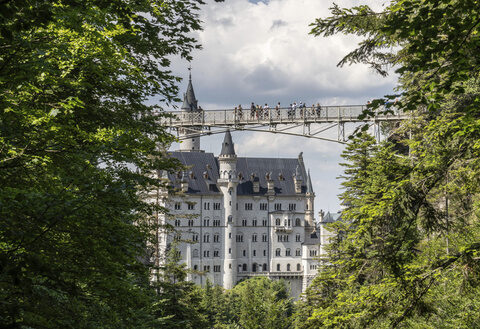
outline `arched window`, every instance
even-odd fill
[[[194,265],[194,270],[198,270],[198,265]]]
[[[194,249],[193,252],[193,257],[195,258],[199,257],[199,253],[198,249]]]
[[[252,272],[256,272],[257,270],[257,264],[255,263],[253,263],[252,268]]]
[[[242,269],[245,273],[247,270],[247,264],[243,264]]]
[[[300,218],[296,218],[295,221],[295,226],[301,226],[301,222]]]
[[[291,256],[291,252],[289,248],[287,248],[285,254],[285,256]]]
[[[287,219],[285,219],[284,222],[284,226],[287,226]]]
[[[268,268],[266,263],[264,263],[262,268],[264,272],[265,271],[268,271]]]
[[[255,232],[252,236],[252,242],[257,242],[257,235]]]
[[[280,226],[281,221],[280,218],[277,218],[275,224],[278,226]]]
[[[297,265],[297,271],[301,271],[301,266],[298,262]]]
[[[276,257],[277,256],[281,256],[281,249],[279,248],[277,248],[275,252]]]
[[[281,269],[280,264],[277,264],[277,271],[279,272]]]
[[[291,268],[290,264],[287,264],[287,271],[290,271],[291,269]]]
[[[203,242],[204,242],[208,243],[209,241],[209,234],[207,234],[209,233],[205,234],[203,238]]]
[[[296,249],[296,251],[295,255],[297,256],[301,256],[301,249]]]

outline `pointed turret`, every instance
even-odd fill
[[[191,112],[201,112],[202,110],[198,105],[198,103],[194,93],[191,75],[191,67],[189,67],[189,81],[186,93],[184,95],[183,103],[181,109],[183,118],[190,120],[199,115]],[[183,141],[180,146],[180,150],[189,152],[194,151],[200,151],[200,135],[198,132],[202,127],[190,127],[188,128],[184,127],[179,129],[179,134]]]
[[[224,253],[225,255],[224,261],[223,282],[224,289],[231,289],[237,283],[237,271],[236,242],[232,237],[236,236],[237,214],[236,208],[237,202],[237,187],[239,182],[237,176],[236,166],[237,158],[235,152],[231,134],[227,129],[222,146],[221,152],[218,158],[219,162],[219,178],[217,184],[223,196],[225,227]]]
[[[234,144],[232,140],[232,137],[229,129],[226,133],[224,139],[224,140],[222,144],[222,148],[221,151],[220,156],[232,156],[236,155],[235,152],[234,148]]]
[[[186,93],[184,95],[184,100],[181,109],[187,111],[191,112],[195,112],[198,111],[198,106],[197,108],[198,103],[197,99],[196,99],[193,87],[191,76],[191,72],[190,70],[189,77],[189,82],[188,84]],[[191,68],[188,69],[191,70]]]

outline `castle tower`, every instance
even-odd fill
[[[315,193],[313,192],[312,181],[311,183],[310,171],[308,170],[307,180],[306,201],[306,208],[305,219],[309,226],[313,227],[314,225],[314,203]]]
[[[198,107],[198,102],[195,95],[192,83],[191,74],[191,68],[189,68],[189,81],[186,93],[184,94],[184,98],[183,103],[181,108],[182,114],[185,118],[191,119],[195,119],[195,116],[203,115],[200,107]],[[200,137],[201,136],[194,134],[202,128],[200,127],[195,127],[191,128],[179,128],[179,135],[181,138],[191,134],[192,136],[181,141],[180,148],[181,151],[200,151]]]
[[[218,182],[219,187],[223,195],[224,213],[226,224],[224,239],[224,256],[223,279],[223,287],[230,290],[236,283],[237,274],[236,243],[236,228],[235,230],[236,218],[237,188],[238,182],[236,168],[237,157],[234,148],[230,131],[227,131],[223,142],[221,152],[219,156],[219,168],[220,174]]]

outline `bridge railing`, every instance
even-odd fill
[[[363,105],[356,105],[354,106],[329,106],[294,108],[240,109],[211,110],[196,112],[192,112],[174,111],[166,112],[170,116],[160,118],[160,123],[164,125],[175,126],[203,126],[226,125],[270,124],[285,123],[300,123],[323,122],[348,121],[362,121],[357,118],[367,106]],[[401,117],[401,113],[392,108],[394,113],[388,116],[392,118]],[[387,117],[383,114],[382,118]]]

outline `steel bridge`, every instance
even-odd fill
[[[239,109],[205,110],[195,112],[175,111],[163,112],[167,115],[159,119],[160,124],[171,130],[176,130],[179,140],[225,132],[227,129],[275,133],[312,138],[341,143],[346,143],[345,125],[349,124],[356,126],[360,124],[367,124],[373,126],[375,137],[380,141],[380,134],[379,123],[384,122],[398,122],[406,119],[410,116],[393,107],[389,107],[391,114],[379,114],[366,119],[359,119],[359,115],[366,109],[366,105],[329,106],[296,108]],[[335,127],[337,131],[336,138],[332,138],[332,131]],[[379,108],[377,112],[382,113],[385,108]]]

